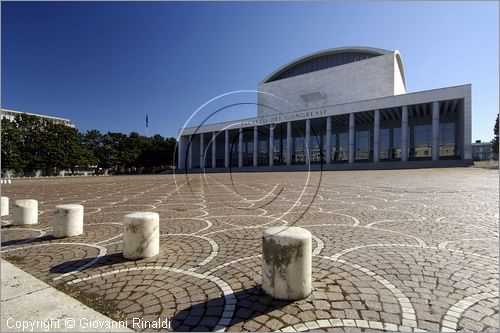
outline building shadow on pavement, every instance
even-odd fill
[[[232,326],[268,314],[273,311],[291,304],[293,302],[271,299],[262,289],[260,285],[236,292],[231,295],[236,299],[236,303],[232,317],[226,317],[229,315],[224,312],[225,302],[226,297],[222,296],[218,298],[208,300],[204,302],[198,303],[177,312],[171,320],[172,330],[177,331],[213,331],[221,319],[228,318],[227,322],[223,326]]]
[[[23,245],[36,243],[53,240],[56,239],[51,235],[43,235],[45,236],[37,237],[32,237],[28,238],[11,240],[2,242],[0,246],[5,247],[16,245]]]
[[[80,259],[68,261],[57,265],[50,268],[50,273],[67,273],[86,265],[92,261],[96,259],[96,257],[90,257],[88,258]],[[116,264],[131,263],[131,265],[135,265],[133,261],[124,258],[121,252],[105,255],[99,258],[99,260],[90,266],[83,269],[82,271],[86,269],[99,267],[106,266],[110,266]]]

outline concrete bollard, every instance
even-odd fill
[[[123,258],[135,260],[154,256],[159,253],[159,214],[152,212],[134,212],[136,213],[127,214],[124,218],[123,247]]]
[[[273,298],[283,300],[296,300],[305,298],[312,292],[312,235],[308,230],[296,227],[271,227],[264,231],[263,236],[262,288],[267,294]]]
[[[1,211],[0,216],[5,216],[9,215],[9,198],[5,196],[1,196],[0,209]]]
[[[84,206],[77,204],[66,204],[64,205],[59,205],[55,207],[54,216],[53,233],[53,237],[58,238],[68,237],[80,235],[83,233],[83,228]]]
[[[23,225],[38,224],[38,201],[31,199],[25,199],[23,200],[15,200],[13,207],[13,225]]]

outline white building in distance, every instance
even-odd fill
[[[16,116],[25,114],[28,115],[37,117],[51,122],[66,125],[66,126],[74,128],[75,126],[69,119],[50,116],[32,113],[5,109],[1,109],[1,119],[6,118],[11,121],[13,121],[14,120]]]

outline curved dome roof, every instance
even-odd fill
[[[261,83],[265,83],[279,80],[316,71],[341,65],[382,55],[393,54],[395,53],[398,58],[398,64],[404,81],[404,74],[402,66],[402,62],[398,51],[395,52],[383,49],[367,47],[349,46],[351,47],[342,47],[329,49],[313,53],[294,60],[286,64],[266,77]]]

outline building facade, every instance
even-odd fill
[[[15,110],[1,109],[1,119],[6,118],[12,121],[14,120],[16,116],[19,116],[24,114],[37,117],[51,122],[56,123],[62,124],[66,126],[74,128],[75,126],[69,119],[50,116],[32,113],[16,111]]]
[[[492,143],[490,142],[482,142],[479,140],[474,143],[472,143],[472,157],[474,161],[483,161],[492,159],[494,157],[492,153]]]
[[[347,47],[326,50],[303,57],[286,64],[269,75],[258,85],[257,117],[180,129],[178,146],[178,168],[188,171],[211,170],[298,170],[312,168],[334,169],[340,166],[344,168],[373,168],[388,167],[393,168],[426,165],[464,164],[471,162],[471,84],[417,92],[407,93],[403,63],[399,52],[365,47]]]

